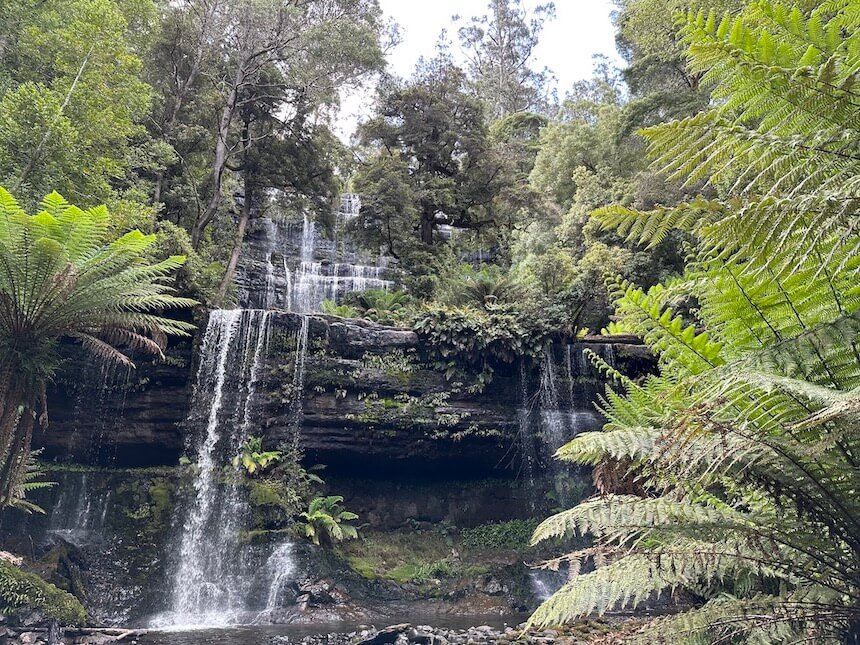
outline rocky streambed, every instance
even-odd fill
[[[70,630],[61,639],[65,645],[102,645],[118,642],[142,645],[433,645],[509,644],[530,645],[575,645],[603,640],[612,628],[605,621],[585,621],[571,627],[545,630],[527,629],[524,623],[516,625],[496,624],[465,627],[461,621],[459,626],[439,627],[401,623],[380,627],[368,625],[349,626],[345,624],[278,626],[250,626],[188,631],[161,631],[110,629],[101,630],[95,629]],[[0,632],[0,645],[48,645],[47,633],[43,630],[16,631]]]
[[[309,636],[295,642],[304,645],[444,645],[491,644],[560,644],[571,645],[590,642],[596,637],[600,637],[610,630],[604,623],[586,622],[573,628],[540,630],[526,629],[526,625],[496,627],[485,625],[466,628],[443,628],[426,625],[414,626],[408,623],[388,626],[382,629],[366,628],[351,632]],[[275,641],[285,643],[292,641]]]

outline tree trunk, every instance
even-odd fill
[[[420,224],[420,238],[422,242],[428,245],[433,245],[433,236],[435,221],[435,213],[430,213],[424,212],[422,216]]]
[[[212,193],[205,209],[198,217],[192,230],[192,246],[197,249],[202,238],[203,233],[216,214],[221,201],[221,196],[223,177],[228,158],[228,140],[230,127],[235,111],[239,88],[243,82],[244,78],[243,64],[240,62],[226,101],[222,108],[217,131],[215,153],[210,174],[212,189]]]
[[[244,238],[251,211],[251,201],[250,182],[248,178],[248,171],[245,171],[244,190],[244,201],[239,220],[236,234],[230,258],[224,275],[220,285],[216,304],[221,307],[226,296],[226,292],[233,279],[236,267],[241,254]]]
[[[28,463],[32,434],[36,419],[36,394],[17,388],[12,392],[11,403],[7,401],[0,423],[0,438],[2,442],[0,449],[0,509],[11,504],[16,492],[16,488]]]

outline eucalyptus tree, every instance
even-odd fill
[[[168,334],[187,335],[193,325],[157,315],[164,308],[191,306],[195,302],[174,295],[166,282],[185,259],[177,255],[152,264],[144,256],[156,238],[134,230],[114,239],[110,232],[111,222],[105,206],[82,210],[71,205],[55,192],[45,197],[37,215],[28,215],[5,189],[0,188],[0,508],[14,503],[24,487],[34,428],[48,426],[46,385],[61,363],[62,350],[72,343],[99,361],[134,367],[125,348],[161,356]]]
[[[603,364],[621,388],[606,392],[604,432],[583,433],[558,451],[561,459],[593,465],[600,495],[547,520],[536,531],[535,540],[574,533],[594,536],[595,544],[552,562],[570,564],[572,577],[532,618],[533,623],[558,623],[623,606],[635,606],[657,593],[683,587],[704,600],[699,606],[649,625],[633,638],[646,642],[854,642],[860,629],[860,397],[860,228],[857,209],[860,184],[860,98],[856,90],[860,53],[860,13],[852,0],[790,5],[763,0],[750,3],[741,14],[688,13],[681,34],[688,48],[690,70],[717,98],[710,110],[644,130],[657,168],[693,185],[706,178],[718,195],[645,211],[612,205],[594,213],[600,223],[639,243],[653,245],[677,228],[696,240],[685,276],[645,291],[624,281],[616,284],[617,329],[640,334],[659,358],[661,373],[637,384]],[[683,298],[698,304],[692,312],[676,314],[671,306]],[[595,564],[592,572],[579,573],[585,561]]]
[[[198,246],[207,227],[214,219],[222,202],[223,182],[234,155],[243,154],[241,115],[245,108],[258,101],[279,97],[279,112],[287,114],[310,107],[323,119],[323,107],[335,105],[341,88],[367,72],[382,68],[380,11],[377,0],[240,0],[223,4],[223,31],[213,40],[215,68],[207,71],[218,89],[209,172],[200,197],[200,207],[191,230],[193,245]],[[248,143],[256,144],[259,139],[253,137]]]
[[[226,7],[226,0],[187,0],[183,2],[166,3],[161,9],[159,37],[152,47],[150,64],[146,66],[144,73],[154,90],[155,97],[150,127],[153,138],[167,146],[153,180],[152,203],[158,206],[162,201],[165,185],[171,174],[190,175],[197,170],[189,166],[188,157],[191,152],[210,142],[200,135],[206,123],[201,114],[215,97],[210,77],[219,53],[214,44],[227,27],[225,22],[229,17]],[[180,177],[183,182],[194,181],[192,177]]]
[[[533,55],[538,43],[545,21],[554,17],[554,3],[541,4],[528,12],[520,0],[491,0],[484,15],[471,18],[468,22],[459,28],[458,33],[468,61],[468,71],[476,92],[487,103],[491,119],[497,119],[522,111],[541,111],[546,107],[548,70],[533,70]]]

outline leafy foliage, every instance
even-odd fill
[[[322,302],[321,306],[323,313],[330,315],[346,318],[354,318],[359,316],[359,310],[351,305],[343,304],[338,305],[335,301],[330,300],[326,300]]]
[[[359,519],[357,515],[342,508],[343,496],[328,496],[326,497],[317,497],[310,501],[307,511],[303,512],[300,516],[304,522],[302,529],[304,535],[317,545],[358,538],[358,530],[347,522]]]
[[[479,525],[473,528],[463,529],[461,533],[464,547],[474,549],[523,549],[529,544],[530,538],[538,524],[538,520],[509,520],[511,521]]]
[[[444,370],[447,379],[451,380],[471,372],[477,379],[477,387],[482,388],[492,377],[494,370],[493,362],[512,363],[524,356],[537,356],[544,343],[539,329],[532,329],[510,306],[492,305],[488,303],[483,310],[465,307],[428,306],[415,323],[415,329],[433,351],[437,368]]]
[[[264,451],[262,445],[261,437],[249,436],[245,441],[241,447],[240,454],[234,456],[232,462],[235,469],[241,465],[249,475],[264,471],[269,466],[279,461],[281,457],[281,451]]]
[[[87,614],[80,602],[72,594],[61,590],[34,574],[26,572],[3,559],[0,559],[0,601],[3,613],[10,614],[35,609],[65,625],[80,625],[86,622]]]
[[[401,324],[406,323],[410,320],[412,313],[408,306],[411,301],[410,295],[402,291],[390,291],[382,289],[369,289],[351,294],[347,301],[347,306],[354,307],[359,315],[382,324]]]
[[[622,606],[635,606],[660,591],[684,588],[707,600],[700,608],[659,621],[640,638],[703,642],[841,641],[860,619],[858,468],[857,392],[860,382],[858,343],[858,251],[856,219],[846,214],[856,199],[858,113],[854,82],[860,57],[856,33],[842,29],[858,19],[846,3],[824,3],[811,8],[757,0],[738,15],[689,14],[682,29],[693,70],[714,87],[715,107],[699,115],[645,130],[657,167],[694,182],[706,179],[722,197],[644,212],[612,206],[595,213],[602,223],[647,244],[680,225],[696,236],[693,261],[683,279],[644,291],[621,281],[615,291],[618,319],[623,328],[642,335],[661,358],[661,374],[640,385],[624,380],[625,393],[608,391],[603,406],[608,421],[603,432],[581,434],[557,453],[561,459],[598,465],[595,475],[602,495],[544,521],[533,539],[574,534],[595,536],[594,546],[561,557],[551,564],[569,563],[574,578],[532,616],[533,623],[551,624]],[[673,313],[671,305],[686,297],[699,305],[683,315]],[[578,575],[586,560],[596,565],[593,572]]]
[[[28,493],[53,487],[58,483],[42,480],[45,474],[37,460],[40,451],[32,451],[28,458],[28,462],[25,469],[19,474],[19,479],[13,486],[14,491],[10,506],[30,514],[34,513],[45,514],[44,509],[26,499]]]

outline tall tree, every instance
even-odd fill
[[[184,2],[168,3],[162,9],[160,37],[152,49],[153,62],[146,67],[146,76],[155,90],[156,98],[151,126],[153,137],[171,147],[155,174],[151,201],[157,205],[161,203],[166,173],[171,170],[191,173],[191,169],[181,166],[188,149],[185,130],[196,124],[197,116],[186,112],[193,111],[193,103],[211,98],[212,91],[206,79],[216,64],[217,49],[214,44],[227,28],[228,13],[225,9],[225,0],[188,0]]]
[[[539,5],[530,12],[525,9],[520,0],[491,0],[484,15],[472,18],[459,29],[459,37],[468,57],[468,70],[477,93],[488,105],[491,119],[498,119],[520,111],[539,111],[546,106],[546,86],[548,71],[532,69],[533,54],[545,21],[554,17],[554,4],[548,3]]]
[[[417,227],[420,241],[428,245],[433,244],[435,231],[439,223],[478,230],[493,225],[492,202],[498,190],[503,164],[490,143],[482,105],[467,90],[465,74],[445,57],[441,56],[422,65],[411,80],[404,82],[391,79],[381,86],[376,115],[360,126],[360,137],[365,144],[378,146],[385,152],[376,158],[379,163],[391,164],[386,155],[396,155],[407,169],[418,214]],[[406,195],[406,191],[396,191],[400,195]]]
[[[618,12],[615,19],[618,29],[616,39],[619,51],[628,64],[622,73],[633,99],[626,108],[627,128],[631,131],[637,127],[652,125],[669,119],[683,117],[696,112],[707,106],[710,96],[708,89],[701,84],[701,74],[693,71],[686,64],[686,47],[678,35],[674,19],[679,11],[685,11],[689,5],[688,0],[617,0]],[[744,6],[746,0],[705,0],[695,5],[705,11],[712,9],[718,12],[728,11],[737,12]]]
[[[269,94],[269,98],[245,103],[241,113],[240,149],[229,169],[241,177],[242,195],[236,232],[227,267],[219,287],[218,304],[223,302],[239,261],[246,230],[253,214],[258,214],[270,205],[301,212],[329,210],[337,188],[334,171],[337,164],[336,152],[343,148],[325,126],[314,123],[308,110],[300,109],[289,119],[283,119],[277,113],[282,103],[276,95]],[[271,94],[274,83],[268,83],[265,91]]]
[[[30,217],[5,189],[0,188],[0,507],[12,504],[28,465],[33,431],[36,426],[47,427],[46,384],[59,366],[62,346],[73,342],[101,362],[134,366],[124,348],[161,355],[168,334],[187,334],[193,326],[157,315],[164,308],[190,306],[195,302],[174,296],[166,281],[185,259],[177,255],[151,265],[145,260],[145,252],[156,240],[135,230],[115,239],[110,234],[110,219],[105,206],[82,210],[70,205],[55,192],[43,199],[40,212]]]
[[[221,206],[223,181],[232,156],[243,150],[240,117],[246,104],[277,94],[286,97],[280,108],[287,112],[309,105],[316,107],[337,102],[340,87],[366,72],[382,66],[378,0],[242,0],[225,4],[227,27],[217,40],[218,60],[223,61],[214,72],[219,89],[210,170],[205,186],[206,194],[192,228],[192,242],[196,247]],[[256,86],[264,89],[268,83],[270,92],[250,90]],[[268,73],[275,67],[279,72],[275,77]]]

